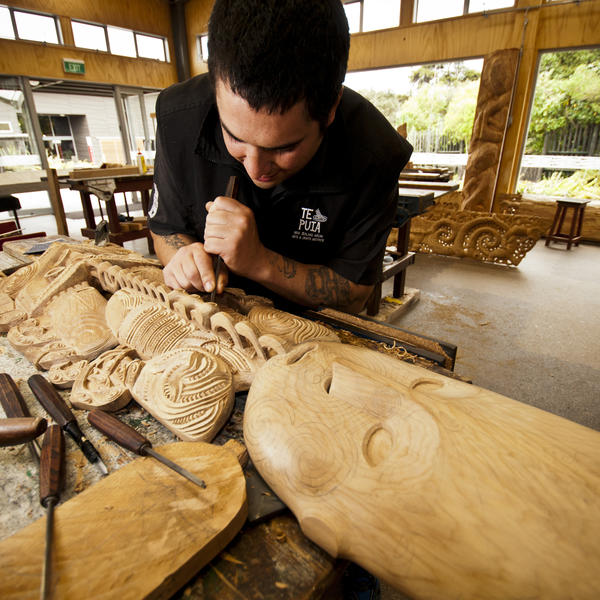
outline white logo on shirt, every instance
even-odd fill
[[[148,212],[148,217],[152,218],[156,215],[158,208],[158,204],[159,194],[158,189],[155,183],[154,182],[153,189],[153,197],[152,204]]]
[[[324,242],[324,237],[321,231],[321,225],[326,222],[327,222],[328,218],[326,215],[322,214],[319,208],[316,209],[301,207],[301,213],[296,231],[292,234],[292,239],[306,240]]]

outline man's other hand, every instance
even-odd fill
[[[211,292],[215,285],[215,273],[213,263],[213,257],[207,253],[203,244],[199,242],[194,242],[178,249],[163,269],[164,282],[173,289],[182,289],[188,291],[202,291]],[[222,265],[216,291],[221,294],[228,281],[228,269]]]

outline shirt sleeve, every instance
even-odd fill
[[[158,116],[158,122],[154,171],[154,182],[149,213],[149,227],[152,232],[163,236],[181,233],[196,237],[194,230],[191,226],[192,221],[188,216],[189,209],[184,201],[184,193],[182,188],[183,176],[169,159],[169,147],[170,141],[168,137],[168,119],[161,119],[160,111],[161,95],[157,101],[156,112]]]

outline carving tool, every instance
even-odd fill
[[[203,488],[207,487],[205,482],[181,466],[153,450],[151,442],[131,427],[107,412],[97,409],[93,409],[88,415],[88,420],[93,426],[120,445],[139,455],[149,455],[175,471],[193,483]]]
[[[40,475],[39,486],[41,503],[47,511],[45,550],[40,596],[42,600],[49,598],[52,568],[52,543],[54,523],[54,508],[59,501],[63,482],[64,468],[64,442],[62,430],[58,425],[54,424],[48,428],[43,440],[40,463]]]
[[[11,446],[30,442],[46,431],[47,427],[47,420],[39,417],[16,417],[14,418],[0,419],[0,446]]]
[[[225,194],[225,196],[235,199],[237,198],[237,196],[239,185],[237,176],[234,175],[229,178]],[[217,284],[222,265],[222,258],[217,255],[215,263],[215,286],[213,290],[210,295],[210,302],[214,302],[215,300],[217,288]]]
[[[8,373],[0,373],[0,403],[4,410],[7,417],[12,418],[31,417],[24,399],[18,387],[12,378]],[[38,464],[40,459],[40,446],[38,442],[34,440],[27,444],[33,458]]]
[[[95,464],[103,475],[107,475],[108,471],[98,452],[82,432],[74,415],[71,410],[52,384],[39,374],[35,374],[28,379],[28,383],[33,393],[37,399],[60,427],[70,435],[80,448],[90,463]]]

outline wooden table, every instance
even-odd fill
[[[95,238],[97,226],[91,200],[91,193],[96,195],[93,182],[103,179],[108,180],[114,180],[115,187],[112,197],[105,201],[108,219],[109,241],[122,246],[124,242],[145,237],[148,241],[149,253],[154,253],[153,240],[146,222],[140,229],[128,230],[121,225],[114,198],[114,194],[136,191],[140,192],[143,214],[147,217],[151,190],[153,186],[153,175],[149,173],[137,175],[122,175],[81,179],[69,178],[67,182],[70,188],[80,193],[86,227],[81,229],[82,235],[91,239]]]

